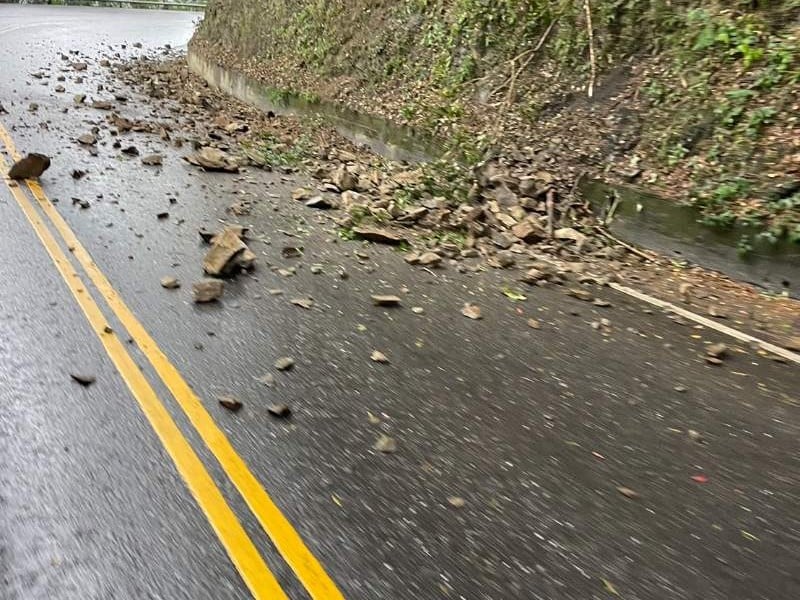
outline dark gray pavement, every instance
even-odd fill
[[[102,53],[132,55],[188,41],[195,16],[185,13],[4,5],[0,7],[0,101],[10,113],[0,117],[22,151],[46,151],[54,160],[41,185],[129,306],[203,400],[247,463],[348,598],[569,599],[575,598],[788,600],[800,597],[800,369],[773,361],[710,331],[680,324],[608,289],[595,291],[614,305],[604,309],[566,297],[560,289],[529,289],[527,302],[512,303],[499,292],[508,282],[501,272],[467,276],[450,269],[430,273],[410,268],[393,250],[338,240],[327,217],[290,202],[289,194],[302,180],[257,171],[241,175],[199,174],[153,136],[132,136],[138,148],[166,153],[163,169],[145,168],[138,159],[119,158],[106,137],[94,158],[72,141],[106,114],[71,105],[76,92],[101,97],[96,85],[113,86],[110,74],[96,65]],[[0,598],[23,600],[45,598],[248,598],[248,592],[5,186],[0,194],[0,419]],[[241,197],[258,200],[252,215],[239,220],[252,228],[259,265],[254,275],[231,282],[221,305],[199,308],[191,302],[189,284],[201,276],[198,227],[215,227],[229,205]],[[161,385],[159,391],[292,599],[306,597]],[[62,52],[77,50],[91,62],[84,85],[67,78],[65,94],[54,92]],[[298,365],[269,388],[254,381],[282,355],[294,356]],[[735,349],[721,368],[704,363],[703,343],[723,340]],[[375,309],[368,295],[384,291],[402,294],[403,306],[396,310]],[[280,248],[291,239],[281,232],[298,234],[306,253],[299,262],[281,259]],[[378,455],[371,446],[381,431],[397,438],[397,454]],[[291,422],[270,420],[265,407],[278,400],[294,408]],[[246,405],[234,416],[217,407],[218,394],[237,395]],[[97,374],[97,383],[86,390],[68,379],[74,368]],[[485,319],[470,322],[458,312],[466,300],[481,305]],[[133,94],[124,115],[148,115],[147,101]],[[179,291],[162,290],[158,279],[173,273],[185,284]],[[317,303],[309,312],[289,304],[289,298],[309,294]],[[295,277],[283,278],[268,267],[302,263]],[[374,348],[390,356],[389,365],[368,360]],[[612,324],[607,336],[590,326],[602,317]],[[71,197],[90,199],[90,210],[72,205]],[[78,182],[69,177],[75,167],[90,173]],[[618,493],[619,485],[637,491],[636,500]],[[540,331],[526,327],[531,316],[543,322]],[[50,79],[29,77],[49,65]],[[466,502],[460,509],[447,502],[456,495]],[[702,432],[702,444],[690,438],[689,429]],[[312,263],[323,265],[322,275],[309,272]],[[339,266],[351,275],[340,281]]]

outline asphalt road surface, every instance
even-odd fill
[[[165,152],[164,167],[151,169],[101,143],[94,157],[73,140],[105,116],[90,108],[72,108],[77,92],[97,99],[116,85],[98,63],[187,44],[197,14],[0,4],[0,130],[5,162],[16,152],[45,151],[54,162],[37,187],[0,185],[0,598],[7,600],[74,599],[449,599],[624,599],[791,600],[800,597],[800,369],[764,356],[712,330],[678,322],[653,308],[608,289],[595,291],[613,305],[603,309],[549,288],[531,290],[526,303],[512,303],[500,293],[500,275],[413,270],[392,250],[332,240],[331,229],[287,198],[302,180],[259,171],[242,176],[202,173],[181,161],[181,150],[158,147],[152,136],[136,138],[141,150]],[[254,275],[232,281],[216,307],[191,303],[190,283],[198,279],[204,249],[195,231],[229,218],[224,209],[241,195],[264,198],[248,218],[260,263]],[[286,265],[279,252],[287,231],[300,231],[305,252],[295,277],[281,277],[266,265]],[[705,363],[704,346],[722,340],[732,349],[721,367]],[[369,295],[400,292],[404,302],[397,310],[373,307]],[[148,115],[147,100],[129,91],[128,116]],[[381,433],[395,438],[398,451],[387,455],[372,448]],[[472,322],[459,313],[466,301],[479,303],[485,318]],[[245,406],[234,414],[217,404],[219,395],[237,396]],[[278,421],[266,409],[274,402],[287,403],[292,418]],[[81,83],[60,57],[90,64]],[[272,364],[282,355],[295,358],[294,370],[279,373]],[[176,275],[184,286],[170,291],[158,285],[162,276]],[[309,294],[317,304],[307,312],[288,301]],[[92,375],[97,381],[84,388],[70,374]],[[389,356],[387,365],[369,360],[373,349]],[[271,388],[256,380],[267,373],[276,379]],[[599,330],[590,325],[603,317],[610,325]],[[89,173],[78,181],[70,176],[75,168]],[[527,327],[528,318],[540,319],[541,329]]]

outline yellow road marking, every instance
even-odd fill
[[[253,596],[259,600],[289,600],[227,503],[200,459],[186,440],[151,386],[118,337],[106,331],[107,322],[99,307],[86,289],[80,277],[21,188],[6,177],[8,164],[0,154],[0,168],[6,184],[45,248],[127,386],[135,398],[198,504],[204,513]]]
[[[190,387],[124,302],[44,193],[37,181],[28,179],[27,183],[35,199],[102,296],[156,371],[209,449],[240,493],[266,533],[294,572],[313,600],[344,600],[344,596],[316,558],[306,546],[297,532],[252,473]],[[0,139],[16,161],[20,157],[10,136],[0,123]]]

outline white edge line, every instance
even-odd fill
[[[668,310],[683,317],[732,337],[740,341],[750,343],[757,343],[761,349],[800,365],[800,355],[740,331],[694,313],[669,302],[653,297],[628,287],[613,282],[608,285],[613,289],[660,308]]]

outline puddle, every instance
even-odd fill
[[[220,90],[264,111],[272,111],[277,114],[301,115],[320,118],[333,127],[342,135],[355,143],[369,147],[373,152],[390,160],[414,163],[427,162],[442,152],[432,140],[427,140],[412,128],[395,125],[387,120],[363,114],[330,102],[314,101],[278,90],[241,73],[223,68],[190,51],[187,56],[188,65],[192,71]]]
[[[604,215],[609,208],[614,191],[620,199],[608,229],[621,239],[662,253],[677,260],[686,260],[723,273],[733,278],[750,282],[776,292],[787,291],[794,297],[800,296],[800,245],[783,240],[775,244],[753,239],[753,250],[745,259],[739,256],[737,246],[742,234],[753,231],[745,228],[722,229],[701,225],[699,211],[693,207],[679,204],[629,186],[612,186],[596,181],[585,180],[579,188],[597,215]]]

